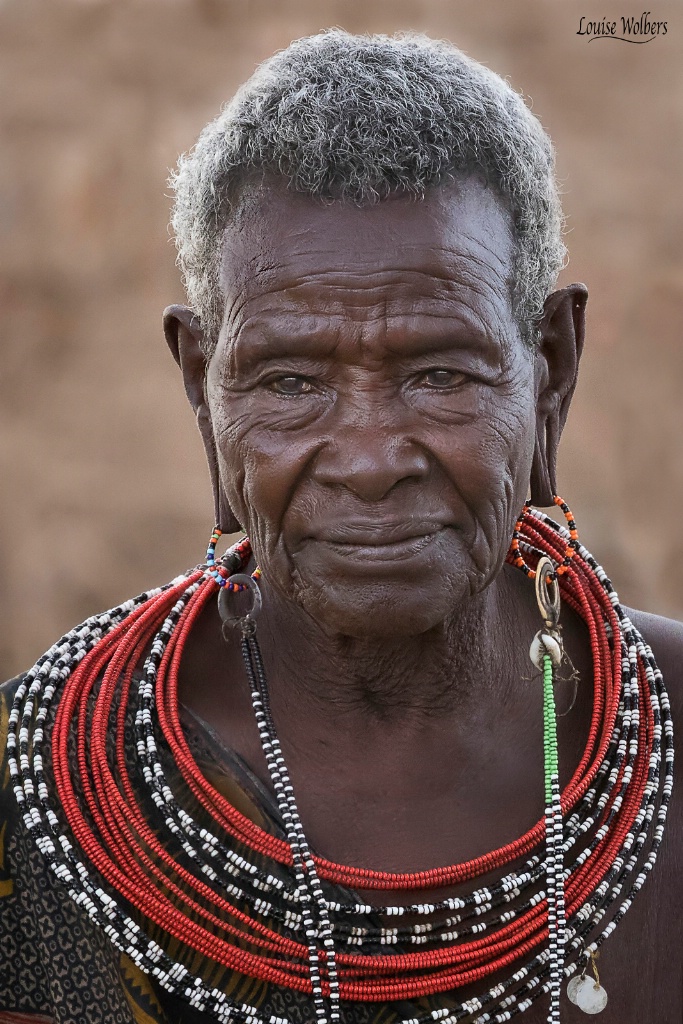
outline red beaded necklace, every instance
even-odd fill
[[[467,862],[406,874],[352,867],[309,855],[328,920],[315,926],[334,946],[311,943],[312,905],[296,880],[298,846],[257,826],[204,778],[180,724],[177,677],[186,641],[204,607],[219,591],[214,576],[199,568],[126,609],[115,609],[101,627],[72,631],[69,650],[32,670],[16,707],[13,749],[19,748],[17,794],[47,852],[45,833],[60,837],[49,856],[80,901],[119,946],[127,940],[132,956],[166,985],[187,995],[184,969],[172,966],[165,951],[138,935],[119,902],[210,961],[262,981],[305,993],[337,994],[342,1000],[390,1002],[452,992],[510,968],[517,974],[450,1011],[458,1021],[481,1009],[492,1022],[525,1008],[547,985],[548,900],[542,895],[544,819],[513,842]],[[508,561],[519,565],[521,544],[533,560],[543,553],[561,568],[561,598],[582,617],[588,630],[593,661],[593,713],[585,751],[561,797],[566,851],[574,851],[564,883],[568,944],[566,975],[578,970],[613,929],[644,880],[635,865],[648,831],[652,863],[659,845],[671,784],[671,732],[666,693],[651,653],[621,610],[608,578],[576,538],[526,506],[517,528]],[[391,893],[432,890],[488,876],[494,879],[471,894],[408,906],[391,906]],[[42,761],[43,734],[51,703],[57,702],[51,734],[55,800],[69,828],[46,810],[50,798]],[[188,990],[193,1000],[226,1021],[238,1012],[196,982]],[[338,886],[386,893],[385,905],[375,908],[339,894]],[[158,813],[154,824],[141,805],[134,773],[140,770]],[[137,687],[135,765],[125,738],[126,723],[135,706]],[[171,759],[186,790],[172,791],[162,762]],[[29,777],[29,722],[33,722],[34,783]],[[190,797],[203,811],[201,824],[184,807]],[[243,541],[238,552],[245,565],[251,552]],[[660,779],[661,739],[665,746],[665,772]],[[410,1020],[440,1019],[434,1010]],[[180,855],[169,852],[169,839],[180,845]],[[394,916],[404,927],[391,928]]]

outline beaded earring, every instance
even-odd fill
[[[529,652],[531,661],[543,675],[543,705],[546,859],[545,871],[548,924],[549,991],[551,1000],[548,1022],[559,1022],[561,989],[564,973],[566,922],[563,846],[564,842],[564,828],[559,777],[556,707],[554,693],[554,674],[565,656],[559,620],[561,605],[559,578],[566,574],[579,546],[576,524],[570,508],[560,496],[553,494],[553,501],[562,511],[567,522],[569,536],[562,561],[556,564],[545,554],[541,554],[535,570],[528,565],[521,551],[521,543],[530,548],[528,540],[521,537],[524,520],[534,513],[530,500],[526,501],[514,528],[508,559],[529,578],[534,580],[537,601],[544,625],[534,636]],[[553,520],[546,519],[549,526]]]
[[[206,565],[208,573],[219,586],[218,599],[218,609],[222,624],[223,637],[227,640],[228,632],[241,618],[236,616],[230,606],[230,595],[250,590],[252,599],[252,609],[260,610],[261,596],[257,583],[261,576],[261,569],[257,566],[251,575],[246,575],[243,571],[252,556],[251,544],[247,536],[227,550],[218,563],[216,561],[216,545],[222,534],[221,528],[216,524],[212,533],[207,550]],[[252,618],[247,616],[251,623]]]
[[[561,606],[559,578],[568,572],[571,561],[579,550],[578,530],[571,509],[559,495],[553,495],[553,501],[562,511],[567,522],[569,537],[562,561],[556,565],[546,554],[541,554],[535,570],[527,564],[521,552],[520,541],[530,548],[528,540],[522,542],[522,525],[526,517],[534,514],[531,502],[527,500],[516,523],[508,556],[509,560],[535,582],[536,599],[545,626],[535,634],[530,649],[530,659],[543,675],[543,691],[546,860],[545,869],[547,907],[550,1010],[548,1020],[554,1024],[560,1020],[561,985],[565,974],[566,919],[564,863],[564,824],[559,776],[557,722],[554,692],[555,671],[562,663],[564,651],[559,619]],[[586,978],[586,967],[580,976],[571,980],[567,988],[568,999],[588,1014],[599,1013],[607,1004],[607,994],[600,984],[593,951],[589,950],[595,981]],[[552,527],[554,522],[546,516],[545,523]]]
[[[543,707],[546,857],[545,870],[547,909],[549,976],[548,985],[551,1001],[548,1023],[553,1024],[560,1021],[560,1000],[564,969],[566,934],[566,919],[563,846],[564,842],[564,829],[559,776],[557,728],[557,719],[554,692],[554,671],[561,664],[564,654],[559,622],[561,603],[558,572],[554,571],[552,559],[541,554],[534,575],[536,596],[544,627],[536,633],[530,648],[530,660],[543,674]]]
[[[553,495],[553,503],[561,509],[567,522],[570,538],[567,544],[563,559],[553,570],[550,578],[555,579],[567,572],[568,567],[578,548],[578,532],[573,514],[564,499],[557,495]],[[515,525],[508,555],[510,561],[532,579],[536,577],[536,571],[527,564],[521,553],[520,544],[522,525],[526,516],[532,511],[533,507],[530,500],[527,500]],[[552,519],[547,521],[552,524]]]
[[[247,536],[227,550],[218,563],[215,554],[217,542],[224,533],[217,524],[211,535],[206,554],[206,565],[209,573],[221,589],[225,588],[232,592],[240,592],[246,588],[246,584],[231,581],[231,576],[240,573],[247,563],[252,553],[251,544]],[[251,576],[254,581],[258,581],[261,576],[261,569],[257,566]]]

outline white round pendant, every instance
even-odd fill
[[[580,975],[577,975],[570,980],[567,986],[567,996],[572,1003],[577,1004],[577,997],[576,999],[577,990],[586,978]]]
[[[581,984],[576,987],[575,994],[575,1001],[581,1010],[588,1014],[596,1014],[604,1010],[607,1004],[607,994],[604,988],[595,982],[592,978],[587,977],[581,980]]]

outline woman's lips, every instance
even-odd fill
[[[375,533],[350,537],[346,535],[344,541],[335,538],[321,537],[315,538],[315,540],[332,550],[337,555],[367,561],[394,561],[413,557],[422,552],[446,527],[431,527],[429,531],[396,539],[386,539],[381,534]]]

